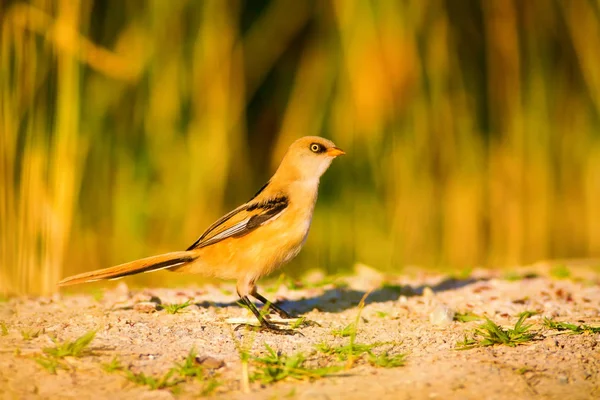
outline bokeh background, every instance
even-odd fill
[[[317,268],[332,274],[351,270],[357,262],[388,272],[401,272],[406,265],[457,270],[474,266],[505,267],[551,258],[600,257],[600,2],[593,0],[405,0],[304,0],[164,0],[142,1],[42,0],[20,1],[0,0],[0,290],[5,293],[52,293],[60,277],[189,246],[217,217],[248,199],[269,178],[290,142],[301,136],[318,134],[332,139],[349,154],[337,160],[323,178],[313,226],[305,250],[286,270],[290,275]],[[145,275],[132,281],[148,285],[165,285],[169,275]]]

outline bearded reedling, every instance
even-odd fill
[[[299,138],[291,145],[274,175],[250,200],[219,219],[212,225],[185,251],[172,252],[136,260],[109,268],[89,272],[65,278],[57,284],[63,286],[108,279],[116,279],[131,275],[166,269],[171,271],[192,273],[224,279],[233,279],[237,281],[236,288],[242,303],[248,307],[260,322],[262,329],[276,333],[292,333],[292,331],[279,328],[259,311],[248,297],[254,297],[283,318],[292,318],[286,311],[269,301],[257,291],[256,282],[262,277],[272,272],[291,260],[299,253],[307,237],[317,197],[320,178],[336,157],[346,153],[329,140],[314,136]]]

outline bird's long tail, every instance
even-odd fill
[[[180,251],[178,252],[173,252],[141,259],[122,264],[108,268],[93,271],[80,274],[65,278],[58,283],[58,286],[63,286],[108,279],[116,279],[135,274],[155,271],[178,266],[194,261],[197,257],[193,251]]]

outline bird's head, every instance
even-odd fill
[[[293,172],[296,177],[302,179],[319,179],[322,174],[328,169],[333,159],[340,155],[345,155],[344,151],[335,146],[333,142],[325,138],[314,136],[307,136],[299,139],[292,143],[287,152],[279,168],[278,172],[285,172],[281,170]]]

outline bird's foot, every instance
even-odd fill
[[[270,308],[269,310],[269,314],[274,314],[279,316],[280,318],[285,319],[293,319],[298,318],[294,316],[285,311],[286,310],[280,309]]]
[[[282,310],[281,311],[273,310],[269,310],[271,314],[275,314],[286,321],[276,321],[276,323],[283,323],[290,324],[293,328],[306,327],[321,327],[321,325],[315,321],[309,320],[304,317],[295,316],[288,313]],[[275,322],[272,319],[271,322]]]
[[[267,315],[278,315],[280,318],[285,319],[296,319],[297,317],[292,315],[280,307],[274,304],[270,303],[269,303],[262,308],[263,313],[266,309]]]
[[[293,326],[304,327],[321,327],[322,325],[315,321],[310,320],[303,317],[299,317],[297,321],[291,324],[295,325]]]
[[[290,329],[280,328],[275,325],[271,323],[265,323],[258,326],[250,324],[241,324],[235,327],[233,331],[237,331],[244,328],[245,329],[257,332],[264,332],[281,335],[299,335],[304,336],[302,333],[294,329]]]

